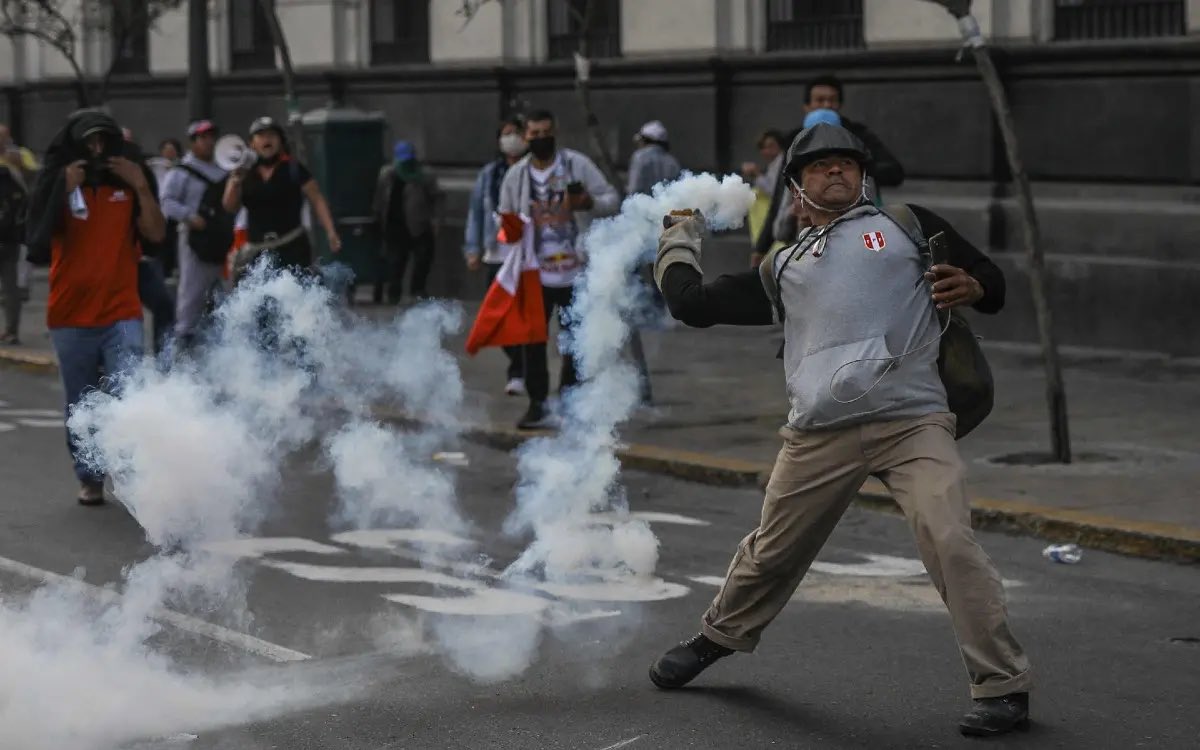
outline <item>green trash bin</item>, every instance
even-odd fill
[[[354,285],[375,284],[382,275],[379,237],[372,209],[378,174],[383,164],[385,119],[382,113],[339,107],[327,107],[306,112],[301,120],[308,151],[308,165],[326,197],[343,246],[339,256],[332,256],[324,232],[314,232],[315,248],[319,263],[325,264],[335,260],[349,266],[354,271]]]

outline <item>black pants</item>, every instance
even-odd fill
[[[524,357],[523,346],[505,346],[503,350],[509,361],[506,374],[509,380],[524,377]],[[487,283],[489,287],[494,281],[502,264],[498,263],[486,263]]]
[[[19,332],[20,315],[22,304],[22,293],[17,284],[20,249],[20,245],[13,243],[7,243],[0,242],[0,293],[4,298],[4,314],[5,322],[4,333],[17,336]]]
[[[145,258],[138,263],[138,292],[143,306],[149,310],[152,317],[152,336],[154,344],[154,353],[158,354],[164,349],[168,338],[174,329],[176,304],[174,298],[166,285],[162,268],[157,258]]]
[[[550,382],[547,359],[547,343],[524,345],[524,368],[526,385],[531,403],[544,403],[548,396]],[[573,287],[558,288],[543,287],[545,315],[548,322],[557,307],[561,330],[569,335],[574,328],[566,313],[573,300]],[[579,383],[575,360],[571,354],[563,352],[560,379],[560,392]]]
[[[389,238],[385,244],[385,264],[388,281],[387,296],[389,303],[398,303],[403,295],[403,282],[410,258],[414,261],[409,288],[412,297],[427,297],[426,287],[428,278],[432,268],[434,253],[434,241],[431,234],[427,233],[418,237],[393,239]]]

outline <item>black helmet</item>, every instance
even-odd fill
[[[870,151],[859,138],[843,127],[826,123],[819,123],[800,132],[789,147],[784,171],[786,175],[794,176],[805,166],[821,157],[829,154],[838,153],[850,155],[865,169],[869,166],[871,159]]]
[[[255,120],[251,125],[248,133],[252,137],[258,133],[273,129],[282,139],[286,136],[284,129],[279,123],[269,116],[264,116]]]

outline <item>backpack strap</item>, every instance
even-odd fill
[[[930,255],[927,238],[918,217],[908,204],[888,204],[879,209],[881,213],[899,227],[918,249],[919,254],[926,256]]]
[[[812,234],[812,227],[805,227],[797,238],[797,242],[791,245],[776,248],[768,253],[759,264],[759,272],[761,281],[769,299],[772,305],[776,323],[783,322],[785,316],[780,289],[782,276],[788,264],[806,254],[811,246],[809,235]],[[777,272],[774,267],[777,258],[781,252],[786,252],[787,256]]]
[[[202,181],[208,186],[212,186],[218,182],[210,179],[200,171],[191,165],[182,163],[175,166],[176,169],[181,169]]]

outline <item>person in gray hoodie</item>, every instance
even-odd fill
[[[554,115],[547,111],[536,111],[525,118],[525,139],[530,152],[509,168],[500,189],[498,213],[528,216],[535,233],[533,240],[540,264],[540,277],[547,321],[557,308],[561,327],[568,335],[573,323],[565,312],[572,304],[574,283],[582,271],[587,256],[580,240],[593,218],[614,214],[619,209],[620,196],[596,165],[585,155],[575,150],[557,147]],[[545,343],[524,346],[524,375],[531,405],[518,423],[519,429],[534,429],[552,426],[552,415],[545,409],[550,387]],[[578,379],[574,358],[564,351],[559,391],[575,385]]]
[[[923,563],[948,609],[970,683],[973,706],[959,724],[964,735],[996,735],[1028,726],[1029,663],[1009,626],[1000,576],[972,532],[964,481],[966,469],[955,444],[956,424],[937,365],[941,328],[937,311],[966,306],[991,314],[1003,307],[1005,286],[1001,271],[936,214],[915,205],[882,210],[870,203],[863,182],[871,164],[867,148],[851,131],[823,122],[801,132],[791,145],[782,178],[813,221],[796,244],[768,254],[759,269],[704,283],[700,268],[702,218],[684,211],[662,235],[655,274],[673,315],[691,326],[784,324],[784,365],[791,410],[782,433],[785,439],[766,489],[760,526],[742,541],[721,589],[703,617],[701,632],[665,653],[650,669],[651,680],[661,688],[681,688],[717,660],[736,651],[753,652],[763,631],[788,602],[832,530],[869,475],[882,480],[910,522]],[[912,217],[926,238],[943,232],[949,248],[946,262],[931,266],[902,215]]]
[[[223,281],[223,265],[204,261],[193,250],[189,241],[190,231],[204,231],[207,223],[201,211],[202,199],[211,184],[220,183],[226,179],[226,172],[213,161],[218,128],[209,119],[190,123],[187,131],[191,143],[189,151],[178,165],[169,170],[161,186],[160,199],[164,215],[178,226],[177,253],[179,279],[176,296],[175,334],[178,345],[186,349],[196,332],[197,326],[215,288]]]

